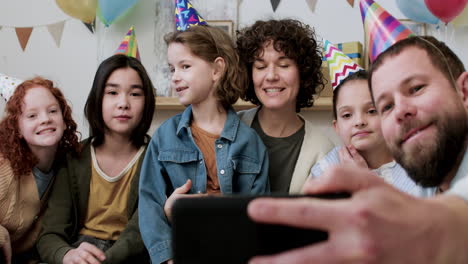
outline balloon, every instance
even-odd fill
[[[463,12],[455,18],[452,22],[453,25],[457,27],[460,26],[468,26],[468,8],[465,8]]]
[[[424,0],[396,0],[397,6],[405,16],[412,20],[419,22],[433,24],[438,24],[439,19],[432,14],[427,7],[424,2]]]
[[[97,0],[56,0],[57,5],[67,14],[82,21],[86,23],[92,23],[96,16]]]
[[[107,26],[111,24],[126,11],[130,8],[135,5],[138,0],[99,0],[98,15],[98,16],[103,23]]]
[[[453,20],[455,17],[461,13],[467,4],[468,0],[425,0],[426,5],[432,13],[446,24]]]

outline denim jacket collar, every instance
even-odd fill
[[[236,137],[239,124],[240,120],[237,116],[236,112],[230,107],[227,111],[227,118],[222,132],[220,138],[224,138],[230,141],[234,141]],[[182,128],[189,129],[192,118],[192,107],[190,104],[185,110],[182,115],[179,123],[177,129],[176,134],[179,136],[181,132]]]

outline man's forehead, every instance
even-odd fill
[[[372,75],[371,83],[373,88],[373,92],[375,92],[374,87],[379,87],[385,84],[390,84],[388,83],[396,84],[405,81],[412,76],[428,74],[431,68],[434,68],[426,52],[422,49],[415,47],[407,47],[398,54],[387,56],[382,62],[380,66],[376,69]]]

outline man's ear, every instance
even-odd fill
[[[220,57],[217,57],[214,62],[213,64],[214,68],[213,75],[213,79],[216,83],[223,75],[225,70],[226,64],[224,58]]]
[[[468,72],[466,71],[465,71],[458,77],[457,81],[458,91],[457,91],[460,95],[464,103],[466,109],[467,108],[468,110]]]

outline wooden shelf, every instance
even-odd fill
[[[183,110],[185,107],[179,103],[178,97],[164,97],[156,96],[156,111],[161,110]],[[319,97],[315,102],[313,107],[309,108],[301,109],[304,111],[327,111],[332,110],[332,97]],[[240,100],[234,104],[234,108],[236,111],[248,109],[255,107],[252,103]]]

